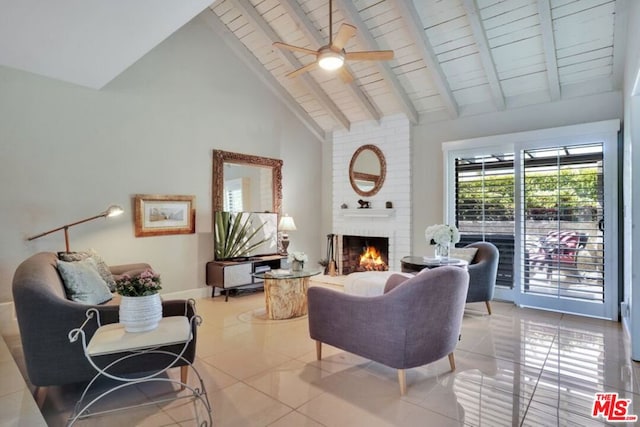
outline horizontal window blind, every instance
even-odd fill
[[[522,181],[522,211],[523,239],[526,251],[523,263],[526,292],[600,302],[604,300],[603,265],[604,255],[603,232],[603,161],[602,144],[587,144],[579,146],[524,150],[522,157],[523,168]]]
[[[458,246],[462,246],[477,241],[487,241],[496,245],[500,252],[497,281],[495,285],[509,288],[513,287],[514,239],[514,187],[513,166],[514,158],[513,153],[502,153],[456,158],[455,163],[455,204],[456,226],[460,229],[461,240]]]

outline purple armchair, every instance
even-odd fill
[[[372,297],[355,296],[319,287],[313,287],[308,290],[309,329],[311,338],[316,340],[317,358],[321,360],[321,345],[325,343],[397,369],[401,395],[406,393],[406,382],[405,369],[421,366],[448,356],[451,368],[455,370],[454,350],[459,339],[469,280],[468,272],[458,267],[445,266],[429,270],[424,270],[412,278],[396,275],[389,278],[383,295]]]

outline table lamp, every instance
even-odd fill
[[[295,223],[292,217],[286,214],[279,220],[278,230],[282,232],[281,244],[283,249],[283,253],[288,253],[288,247],[290,242],[288,236],[287,231],[295,231],[296,229]]]
[[[69,244],[68,229],[73,226],[90,221],[96,219],[104,217],[112,217],[116,216],[121,215],[124,211],[122,207],[118,205],[110,205],[105,211],[100,213],[97,215],[56,228],[27,238],[28,241],[34,240],[44,236],[60,230],[64,230],[66,252],[70,252]]]

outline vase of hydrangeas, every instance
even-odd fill
[[[303,271],[304,267],[304,263],[308,261],[308,256],[303,252],[293,252],[289,254],[288,259],[291,266],[291,271]]]
[[[126,332],[142,332],[155,329],[162,318],[162,301],[158,292],[161,288],[160,283],[160,276],[149,269],[134,277],[125,274],[116,281],[116,291],[121,297],[121,302],[119,308],[120,323],[124,325]]]
[[[434,253],[435,257],[444,260],[448,259],[450,246],[460,241],[460,235],[457,227],[446,224],[436,224],[428,227],[425,231],[425,237],[428,244],[435,245],[435,249]]]

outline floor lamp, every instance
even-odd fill
[[[27,238],[28,241],[34,240],[44,236],[55,232],[60,230],[64,230],[66,252],[70,252],[69,244],[68,229],[76,225],[80,224],[96,219],[105,217],[112,217],[116,216],[121,215],[124,211],[122,207],[118,205],[111,205],[103,212],[97,215],[56,228]]]
[[[295,222],[294,222],[293,218],[286,214],[279,220],[278,230],[282,232],[282,236],[281,243],[283,249],[283,253],[288,254],[288,247],[290,242],[288,236],[287,232],[296,230]]]

